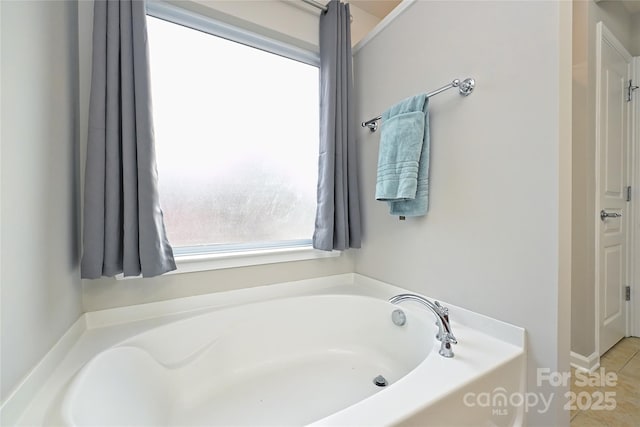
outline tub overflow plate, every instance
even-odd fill
[[[394,324],[398,326],[402,326],[406,324],[407,319],[405,313],[400,309],[395,309],[392,313],[392,320]]]

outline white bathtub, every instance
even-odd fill
[[[29,424],[80,426],[136,426],[329,425],[521,425],[524,408],[489,408],[473,404],[465,395],[503,388],[507,392],[522,392],[524,367],[523,330],[450,305],[452,328],[460,344],[454,346],[455,356],[450,359],[438,355],[440,343],[434,339],[436,328],[433,314],[413,302],[395,306],[385,300],[405,290],[351,274],[351,283],[333,285],[314,281],[305,291],[300,287],[290,293],[311,295],[287,297],[286,285],[267,301],[230,306],[219,302],[205,312],[182,313],[179,319],[142,320],[96,328],[88,328],[59,369],[65,372],[45,385],[21,423]],[[402,308],[408,319],[404,326],[396,326],[391,319],[393,309]],[[389,383],[386,387],[376,386],[373,379],[381,374]],[[234,301],[233,293],[225,293],[226,301]],[[239,299],[246,299],[250,292],[241,292]]]
[[[290,298],[232,308],[190,318],[147,332],[101,353],[89,362],[75,378],[61,406],[65,424],[74,426],[121,425],[304,425],[342,410],[382,390],[373,383],[375,376],[382,375],[392,384],[407,374],[426,358],[433,346],[433,322],[425,322],[426,316],[414,316],[401,328],[391,321],[393,306],[378,299],[360,296],[326,295]]]

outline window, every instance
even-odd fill
[[[270,41],[246,32],[196,16],[150,9],[148,19],[148,29],[155,133],[160,194],[168,236],[177,255],[232,251],[261,248],[310,245],[315,218],[318,150],[319,80],[316,55]]]

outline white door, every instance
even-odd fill
[[[596,277],[597,285],[596,304],[599,334],[598,335],[600,356],[626,335],[627,320],[625,294],[625,288],[628,283],[628,225],[629,213],[626,190],[630,184],[629,169],[629,130],[630,104],[627,100],[627,89],[631,75],[631,56],[607,29],[603,24],[599,23],[597,29],[598,34],[596,120],[596,158],[597,200]]]

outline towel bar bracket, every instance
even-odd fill
[[[452,88],[457,87],[461,96],[468,96],[474,91],[475,87],[475,80],[472,78],[467,78],[461,82],[459,79],[455,79],[450,83],[446,85],[427,94],[428,98],[438,94]],[[371,132],[376,132],[379,126],[378,121],[381,120],[382,116],[378,116],[366,121],[362,122],[361,125],[363,127],[368,127]]]
[[[475,87],[475,80],[471,78],[467,78],[459,84],[459,91],[462,96],[466,96],[470,95],[473,91]]]
[[[377,131],[378,127],[378,121],[383,117],[379,116],[362,123],[361,126],[364,127],[368,127],[371,132],[373,132]]]

